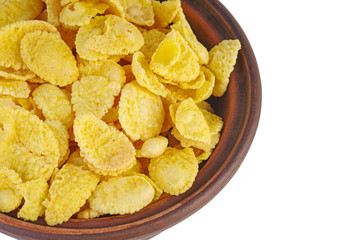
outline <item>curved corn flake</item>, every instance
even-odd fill
[[[121,89],[124,85],[126,80],[126,77],[124,69],[119,64],[114,61],[110,60],[105,60],[101,61],[96,61],[83,62],[85,63],[79,65],[80,75],[81,77],[88,76],[102,76],[110,80],[118,83],[121,84]]]
[[[79,166],[71,164],[65,164],[56,175],[49,190],[49,194],[47,198],[43,203],[46,208],[45,213],[45,220],[48,225],[53,226],[65,222],[82,207],[95,189],[99,181],[99,176]]]
[[[189,139],[210,144],[211,140],[210,130],[206,120],[204,116],[193,100],[190,97],[189,99],[182,101],[177,108],[174,122],[177,129],[179,130],[180,134]]]
[[[150,70],[149,65],[143,53],[139,51],[135,53],[134,52],[132,63],[132,71],[137,81],[141,86],[146,88],[151,92],[155,94],[163,97],[166,98],[168,91],[163,84],[159,81],[159,77]]]
[[[57,166],[60,155],[58,141],[49,126],[46,124],[35,115],[24,109],[13,109],[9,107],[4,107],[0,109],[0,124],[4,129],[1,134],[0,149],[0,167],[4,166],[15,170],[25,182],[26,181],[42,177],[49,179],[53,171]]]
[[[77,116],[74,123],[74,129],[75,139],[79,146],[85,161],[91,170],[102,175],[118,175],[132,167],[136,163],[135,154],[135,150],[132,144],[126,136],[126,135],[114,128],[110,127],[104,122],[91,114],[82,114],[84,115]]]
[[[140,176],[128,176],[124,177],[118,177],[112,178],[107,181],[101,182],[97,187],[92,196],[89,198],[90,208],[94,209],[102,214],[125,214],[137,212],[149,204],[150,204],[154,197],[155,191],[153,187],[144,177]]]
[[[71,126],[74,119],[74,114],[72,110],[72,106],[68,95],[58,87],[50,84],[43,84],[36,88],[32,94],[33,95],[33,99],[37,106],[42,112],[45,118],[49,120],[58,120],[68,128]]]
[[[142,33],[144,40],[144,44],[142,48],[140,50],[145,56],[147,61],[150,62],[152,56],[155,52],[160,43],[166,38],[166,34],[156,29],[150,29],[152,30],[142,32]]]
[[[102,54],[117,55],[126,55],[134,52],[139,50],[144,44],[144,40],[142,35],[140,31],[135,26],[124,19],[114,15],[105,16],[104,28],[99,32],[89,37],[84,43],[85,48]],[[99,18],[98,16],[93,19]]]
[[[14,70],[10,68],[8,68],[0,67],[0,77],[11,80],[18,80],[25,81],[29,79],[35,78],[36,76],[35,74],[28,70]]]
[[[7,25],[0,29],[0,66],[7,68],[11,68],[15,70],[27,69],[22,59],[20,52],[20,43],[23,37],[28,33],[36,30],[49,31],[47,32],[57,33],[57,29],[52,25],[46,22],[42,21],[34,20],[29,21],[22,21]]]
[[[32,20],[37,16],[39,15],[42,10],[44,6],[44,5],[41,0],[9,0],[3,1],[5,0],[1,1],[0,2],[0,11],[1,9],[0,18],[0,28],[1,28],[6,25],[16,22],[26,20]]]
[[[198,172],[198,165],[197,160],[192,149],[191,148],[187,148],[180,150],[173,148],[167,148],[163,155],[156,158],[150,159],[149,170],[149,175],[152,180],[165,192],[176,196],[190,189],[193,183]]]
[[[171,29],[174,29],[178,31],[184,38],[199,58],[199,63],[202,64],[207,64],[209,61],[209,53],[207,49],[198,41],[196,36],[190,26],[182,10],[179,10],[175,19],[174,24],[171,25]]]
[[[194,80],[190,82],[182,82],[178,83],[178,87],[182,88],[183,89],[199,89],[203,85],[206,80],[205,75],[203,71],[201,71],[198,77]]]
[[[165,112],[162,103],[161,98],[152,93],[145,88],[141,87],[135,80],[125,85],[122,91],[119,106],[119,121],[128,136],[134,141],[141,139],[144,141],[152,137],[158,136],[161,131],[165,116]]]
[[[237,59],[238,53],[241,48],[241,43],[237,40],[224,40],[217,45],[212,48],[209,53],[210,59],[207,67],[214,73],[215,77],[215,86],[213,91],[213,95],[217,97],[221,97],[225,92],[227,88],[229,81],[230,75],[234,68]]]
[[[21,179],[17,173],[13,170],[4,167],[0,167],[0,212],[6,213],[14,210],[18,207],[20,206],[22,199],[22,195],[18,192],[16,187],[22,182]]]
[[[181,7],[181,2],[180,0],[168,1],[163,1],[161,2],[156,0],[152,0],[153,7],[155,15],[155,26],[164,28],[168,26],[171,22],[172,23],[177,13]]]
[[[111,14],[112,14],[116,15],[120,17],[124,17],[124,9],[120,1],[118,0],[102,0],[102,2],[103,2],[110,6],[107,12]]]
[[[89,0],[84,0],[72,3],[71,3],[63,8],[59,16],[59,21],[66,27],[71,29],[75,29],[81,26],[89,24],[90,20],[98,14],[102,14],[110,7],[106,4]]]
[[[124,7],[125,19],[129,21],[138,25],[142,25],[151,26],[154,24],[154,13],[152,4],[151,0],[120,0],[121,5]]]
[[[9,95],[13,97],[20,98],[25,98],[29,97],[30,91],[31,91],[29,86],[27,82],[16,80],[12,80],[2,79],[0,76],[0,94],[5,95]]]
[[[220,132],[224,124],[222,118],[220,117],[215,114],[213,114],[208,111],[204,109],[200,109],[209,127],[210,133],[212,135],[216,134]]]
[[[105,15],[107,16],[98,16],[92,19],[88,25],[85,25],[81,27],[80,28],[77,35],[76,36],[75,43],[77,52],[80,57],[86,60],[93,61],[95,61],[108,59],[111,57],[108,55],[102,54],[98,52],[92,50],[85,47],[85,42],[92,37],[98,35],[103,34],[105,26],[105,22],[107,18],[108,19],[110,15]]]
[[[205,82],[203,83],[199,89],[183,89],[179,87],[171,85],[166,85],[167,88],[170,92],[167,97],[167,100],[171,102],[182,101],[188,98],[192,98],[196,103],[203,101],[209,98],[211,95],[213,91],[215,83],[215,77],[212,73],[211,71],[204,67],[201,67],[202,71],[200,75],[204,74],[205,78]]]
[[[47,16],[47,21],[51,24],[57,27],[58,26],[60,26],[59,16],[62,9],[62,5],[61,7],[60,2],[62,0],[44,0],[46,4],[47,8],[48,18]]]
[[[156,51],[153,55],[150,64],[150,69],[166,79],[170,80],[174,82],[189,82],[197,78],[200,73],[200,66],[198,62],[198,58],[194,52],[189,46],[185,40],[177,31],[174,30],[167,34],[166,38],[161,42]]]
[[[67,159],[69,154],[70,154],[69,145],[69,134],[66,127],[60,121],[54,120],[46,120],[45,122],[50,128],[53,131],[54,135],[58,141],[59,145],[59,147],[60,157],[58,166],[60,167]]]
[[[92,219],[96,218],[100,216],[100,213],[95,210],[90,208],[87,208],[81,211],[77,214],[77,219]]]
[[[44,214],[45,208],[42,203],[45,199],[47,195],[48,191],[48,185],[47,181],[43,178],[40,178],[28,181],[19,185],[18,184],[18,189],[19,193],[23,196],[25,201],[23,205],[17,215],[17,217],[29,221],[35,221]]]
[[[101,118],[105,115],[108,110],[113,106],[115,97],[119,94],[121,86],[118,82],[107,80],[109,79],[99,76],[87,76],[89,77],[84,77],[79,81],[75,82],[72,86],[72,94],[71,103],[73,104],[73,108],[77,115],[84,113],[93,113],[96,117]]]
[[[50,33],[43,31],[35,31],[25,35],[21,42],[21,56],[28,68],[43,79],[55,85],[64,86],[75,82],[79,76],[79,71],[77,67],[75,58],[71,50],[61,38],[59,34]]]
[[[214,149],[219,141],[220,137],[220,133],[215,134],[211,136],[211,140],[210,144],[192,140],[184,137],[184,136],[180,134],[178,130],[175,128],[173,128],[171,132],[172,135],[179,141],[180,141],[181,146],[185,148],[190,147],[194,147],[202,150],[206,152],[209,152],[213,150],[211,149]]]
[[[164,137],[160,136],[152,138],[151,138],[145,141],[139,151],[137,151],[137,157],[152,158],[158,157],[163,154],[166,149],[168,145],[168,139]]]
[[[132,174],[135,176],[140,176],[144,178],[151,184],[155,191],[154,197],[152,202],[154,202],[160,199],[161,195],[163,194],[163,190],[161,189],[160,188],[153,180],[146,175],[145,174],[137,173]]]

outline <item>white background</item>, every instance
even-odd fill
[[[280,0],[222,0],[221,2],[231,11],[246,33],[251,43],[258,61],[262,80],[263,96],[261,119],[255,139],[244,162],[232,180],[210,203],[184,221],[156,236],[153,240],[231,239],[255,240],[262,239],[290,240],[299,239],[360,239],[360,76],[360,15],[357,0],[304,0],[300,1]],[[12,239],[0,234],[0,239]]]

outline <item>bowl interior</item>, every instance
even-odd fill
[[[242,46],[235,69],[231,76],[231,80],[226,93],[222,98],[211,98],[210,101],[217,114],[223,117],[225,124],[220,141],[209,160],[202,165],[193,187],[185,193],[177,197],[167,196],[134,214],[119,216],[108,216],[90,220],[83,220],[73,219],[61,225],[54,227],[48,227],[42,218],[33,223],[23,221],[16,218],[16,211],[9,214],[0,214],[0,231],[19,238],[26,238],[23,236],[30,236],[34,239],[74,239],[74,234],[79,239],[133,239],[146,239],[179,222],[198,210],[208,202],[222,189],[235,173],[241,164],[249,148],[255,133],[260,114],[261,94],[260,79],[255,59],[250,45],[243,31],[230,14],[218,1],[212,0],[208,1],[198,0],[182,0],[182,5],[187,18],[198,38],[209,50],[224,39],[240,39]]]

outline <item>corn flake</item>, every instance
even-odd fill
[[[141,87],[137,82],[133,81],[125,85],[122,91],[120,100],[119,105],[119,120],[121,125],[125,131],[128,136],[134,141],[141,139],[142,140],[146,140],[152,137],[158,136],[161,131],[165,116],[165,112],[163,107],[162,102],[160,97],[155,95],[149,91],[145,88]]]
[[[0,28],[1,28],[6,25],[16,22],[26,20],[33,20],[42,10],[44,6],[44,5],[41,0],[7,0],[5,1],[1,1],[0,4],[1,13],[0,14]]]
[[[234,68],[238,54],[238,52],[241,48],[241,43],[237,40],[224,40],[220,43],[211,49],[209,53],[210,59],[208,64],[208,68],[214,73],[215,77],[215,86],[213,91],[213,95],[217,97],[221,97],[225,92],[229,83],[229,79],[230,75]]]
[[[56,175],[50,187],[48,197],[43,203],[46,208],[45,213],[45,220],[48,225],[52,226],[63,223],[63,222],[68,220],[72,215],[79,211],[96,187],[99,181],[99,176],[89,171],[82,168],[82,167],[71,164],[65,164]]]
[[[89,198],[90,208],[95,210],[102,214],[124,214],[133,213],[138,211],[146,206],[151,203],[154,198],[155,192],[153,187],[144,177],[140,176],[127,176],[125,177],[118,177],[112,178],[107,181],[101,182],[97,187],[92,196]]]
[[[42,21],[34,20],[29,21],[22,21],[7,25],[0,29],[0,67],[11,68],[15,70],[27,69],[22,59],[20,52],[20,43],[23,37],[28,33],[37,30],[47,31],[53,33],[58,33],[56,28],[52,25],[46,22]]]
[[[168,139],[164,137],[160,136],[156,136],[158,137],[151,138],[145,141],[142,146],[140,150],[137,151],[137,157],[152,158],[158,157],[163,154],[166,149],[168,145]]]
[[[154,13],[152,4],[151,0],[120,0],[121,5],[124,7],[125,19],[129,21],[138,25],[142,25],[151,26],[154,24]]]
[[[5,95],[7,95],[18,98],[25,98],[29,97],[30,91],[31,91],[29,86],[27,82],[16,80],[12,80],[2,79],[0,76],[0,94]]]
[[[84,156],[85,161],[91,170],[102,175],[117,175],[129,169],[136,164],[135,154],[135,150],[132,144],[124,134],[115,128],[110,127],[104,122],[91,114],[82,114],[84,115],[77,116],[74,123],[74,129],[75,139],[79,146],[81,151],[81,155]]]
[[[20,206],[22,199],[22,195],[18,192],[16,187],[22,182],[21,179],[17,173],[13,170],[7,168],[1,167],[0,170],[0,212],[4,212],[5,213],[10,212],[14,210],[18,207]]]
[[[49,23],[57,27],[58,26],[60,26],[59,16],[62,9],[62,5],[61,7],[60,2],[62,0],[44,0],[47,6],[47,14],[48,12],[47,20]]]
[[[152,55],[153,55],[161,42],[166,38],[166,34],[156,29],[150,29],[152,30],[142,32],[142,34],[144,39],[144,43],[143,47],[139,50],[145,55],[147,61],[150,62],[151,60]]]
[[[144,41],[143,37],[141,33],[135,26],[124,19],[114,15],[108,15],[104,18],[104,27],[101,31],[94,34],[87,39],[84,43],[85,48],[102,54],[117,55],[126,55],[137,51],[144,45]],[[100,17],[95,17],[96,19]]]
[[[105,77],[97,76],[87,76],[89,77],[84,77],[79,81],[75,82],[72,86],[72,94],[71,103],[73,104],[73,108],[77,115],[84,113],[90,113],[94,114],[97,118],[102,118],[106,113],[113,105],[115,96],[119,94],[121,86],[119,82],[111,81]]]
[[[50,84],[43,84],[34,90],[33,94],[33,99],[37,106],[42,112],[46,119],[51,120],[58,120],[68,128],[71,126],[74,119],[74,114],[72,110],[72,106],[70,101],[70,97],[62,90],[58,87]]]
[[[50,120],[46,120],[45,122],[50,128],[53,131],[54,135],[58,141],[59,145],[59,149],[60,155],[58,166],[60,167],[67,159],[70,153],[69,144],[69,134],[66,127],[59,121]]]
[[[17,215],[18,217],[28,221],[36,221],[39,217],[43,215],[45,211],[45,208],[42,203],[46,198],[48,191],[48,185],[47,181],[43,178],[39,178],[32,180],[28,181],[19,185],[18,184],[18,189],[19,193],[23,196],[25,201],[23,205]]]
[[[139,51],[139,52],[134,53],[132,63],[132,71],[137,81],[141,86],[146,88],[151,92],[162,97],[166,98],[168,91],[163,84],[159,81],[159,77],[150,70],[149,65],[143,53]]]
[[[79,71],[76,65],[76,61],[71,50],[61,38],[58,34],[50,33],[43,31],[35,31],[25,35],[21,42],[21,55],[27,67],[43,79],[55,85],[64,86],[73,83],[79,76]]]
[[[18,80],[25,81],[29,79],[35,78],[36,76],[35,74],[28,70],[15,70],[8,68],[0,67],[0,77],[11,80]]]
[[[64,7],[60,13],[59,17],[59,21],[66,27],[71,29],[75,29],[81,26],[89,24],[91,19],[98,14],[102,14],[110,7],[106,4],[97,2],[89,0],[84,0],[82,1],[78,1],[70,4]]]
[[[191,148],[187,148],[180,150],[173,148],[167,148],[163,155],[156,158],[150,159],[149,170],[149,175],[152,180],[165,192],[176,196],[190,189],[193,183],[198,172],[198,165],[197,160],[192,149]]]
[[[163,1],[161,2],[156,0],[152,0],[153,7],[155,15],[155,24],[157,27],[161,27],[163,28],[167,27],[171,23],[172,23],[177,13],[181,7],[181,1],[179,0],[167,1]]]
[[[177,31],[174,30],[167,34],[166,38],[161,42],[156,51],[153,55],[150,64],[150,69],[161,76],[168,80],[175,82],[189,82],[197,78],[200,73],[200,66],[198,62],[198,58],[194,52],[187,43],[184,39]]]

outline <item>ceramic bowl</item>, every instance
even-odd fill
[[[0,231],[4,233],[19,239],[50,239],[54,240],[75,239],[79,240],[98,239],[116,240],[123,239],[148,239],[190,216],[210,201],[228,182],[236,172],[246,156],[254,137],[260,116],[261,100],[261,86],[258,68],[255,57],[249,42],[244,32],[229,11],[218,0],[182,0],[182,5],[187,18],[199,40],[209,49],[224,39],[233,39],[238,38],[241,42],[242,46],[235,69],[232,74],[227,93],[221,98],[211,100],[217,114],[223,117],[225,123],[220,141],[209,160],[202,165],[195,182],[190,190],[179,196],[172,196],[166,197],[134,214],[119,216],[111,216],[88,220],[71,219],[64,224],[54,227],[48,227],[42,217],[36,222],[26,222],[16,218],[16,213],[0,214]]]

